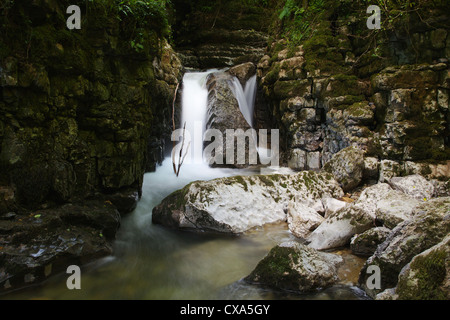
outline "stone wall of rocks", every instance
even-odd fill
[[[385,52],[385,57],[368,57],[362,50],[367,48],[367,44],[353,35],[351,31],[352,25],[347,21],[359,21],[356,17],[344,19],[334,16],[332,21],[325,21],[317,27],[317,32],[296,48],[283,39],[273,41],[258,65],[258,76],[270,113],[281,130],[284,163],[296,170],[320,169],[334,154],[347,147],[353,145],[365,151],[366,155],[381,160],[423,162],[443,163],[450,158],[448,97],[449,93],[449,69],[448,52],[450,45],[448,30],[428,27],[419,21],[411,22],[414,27],[409,38],[394,32],[388,42],[379,37],[381,51]]]
[[[21,207],[36,209],[102,194],[124,193],[123,198],[136,200],[141,188],[144,173],[155,168],[156,163],[162,160],[164,136],[170,136],[171,126],[172,98],[177,84],[181,79],[182,66],[176,54],[165,40],[152,38],[155,34],[148,30],[146,46],[141,50],[133,49],[126,33],[119,24],[114,24],[114,17],[106,17],[106,22],[101,27],[86,23],[81,30],[67,31],[63,23],[57,29],[47,17],[60,12],[64,3],[37,6],[42,10],[32,13],[41,17],[34,27],[35,41],[29,51],[29,57],[22,57],[19,49],[0,60],[0,184],[2,192],[0,214],[19,211]],[[122,211],[129,211],[132,207],[123,207],[119,197],[111,196],[110,200],[116,202]],[[22,7],[18,4],[12,8],[11,16],[18,15],[14,10],[31,10],[29,6]],[[9,43],[11,47],[20,47],[21,43]],[[57,36],[52,37],[45,34],[53,31]]]

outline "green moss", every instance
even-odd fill
[[[345,109],[348,113],[349,115],[357,118],[367,116],[369,116],[370,118],[371,112],[368,108],[368,102],[366,101],[362,101],[353,104]]]
[[[278,77],[280,70],[280,64],[275,64],[265,77],[265,84],[270,85],[274,84],[278,79]]]
[[[246,279],[252,282],[255,282],[277,288],[290,289],[299,289],[295,284],[299,282],[299,277],[297,273],[293,271],[292,265],[297,262],[299,258],[299,254],[291,248],[281,247],[277,246],[271,250],[267,256],[260,262],[252,273]]]
[[[242,185],[245,191],[248,191],[248,186],[246,182],[242,176],[236,176],[231,178],[234,183],[238,183]]]
[[[447,300],[447,293],[440,287],[442,286],[446,276],[446,270],[445,263],[447,255],[445,250],[436,250],[424,256],[417,256],[410,265],[411,270],[414,274],[415,281],[411,282],[406,279],[400,279],[396,292],[399,296],[400,299],[409,300]]]
[[[259,175],[258,177],[261,182],[267,186],[273,187],[275,186],[274,183],[270,177],[270,176],[263,175]]]
[[[183,188],[174,192],[168,196],[165,200],[168,204],[173,204],[177,210],[178,209],[184,210],[186,203],[188,200],[186,197],[188,192],[190,188],[193,183],[187,185]],[[191,201],[196,199],[189,199]]]
[[[274,86],[274,93],[275,97],[281,100],[296,96],[303,96],[309,92],[311,85],[309,80],[292,80],[290,81],[277,81]]]

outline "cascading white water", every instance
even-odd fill
[[[235,77],[231,80],[230,87],[234,95],[238,102],[240,110],[247,122],[252,128],[254,124],[253,122],[254,104],[255,106],[256,89],[256,75],[247,81],[244,89],[241,84],[239,80]]]
[[[251,119],[252,123],[250,124],[253,128],[253,117],[255,105],[256,96],[257,88],[257,75],[253,75],[247,82],[245,86],[244,92],[249,110],[249,114],[251,115]]]
[[[185,74],[183,80],[182,109],[182,118],[181,129],[186,123],[185,151],[189,152],[186,160],[186,164],[193,162],[197,164],[203,163],[203,136],[205,129],[206,114],[207,110],[208,94],[206,83],[207,75],[218,70],[210,70],[206,72],[193,72]],[[189,150],[186,149],[190,146]]]

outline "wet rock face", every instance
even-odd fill
[[[328,162],[334,154],[349,146],[354,146],[365,152],[367,156],[385,160],[423,162],[447,161],[450,157],[448,123],[448,72],[449,64],[446,53],[450,40],[447,30],[426,27],[418,20],[411,20],[411,34],[400,36],[398,32],[392,32],[385,48],[382,59],[371,57],[361,49],[368,44],[350,37],[349,26],[339,22],[337,26],[330,27],[329,21],[323,19],[313,35],[295,45],[283,39],[282,32],[275,35],[265,55],[258,64],[258,74],[265,97],[269,102],[269,111],[280,130],[285,163],[295,170],[311,169],[308,163],[310,153],[320,153],[320,167]],[[341,21],[350,21],[348,16]],[[347,8],[341,8],[343,12],[347,12]],[[378,177],[375,171],[371,176]],[[340,9],[334,13],[340,15]],[[437,44],[431,44],[434,38]],[[363,26],[355,25],[358,29]]]
[[[238,0],[218,1],[214,0],[208,1],[199,1],[187,3],[186,1],[177,0],[173,2],[176,12],[176,25],[174,29],[174,40],[184,66],[188,68],[199,69],[219,68],[228,67],[247,62],[257,63],[264,54],[268,38],[267,31],[269,26],[268,22],[274,9],[274,4],[267,3],[263,5],[257,2],[247,3]]]
[[[251,30],[238,30],[214,29],[216,30],[199,32],[198,36],[201,38],[195,40],[197,44],[179,48],[178,49],[180,57],[184,66],[196,69],[205,69],[227,67],[231,67],[237,64],[245,62],[257,63],[264,54],[267,38],[267,34]]]
[[[144,173],[160,162],[165,139],[171,132],[170,122],[175,88],[181,79],[182,66],[178,57],[168,43],[156,30],[142,30],[143,49],[133,48],[131,35],[114,15],[108,16],[95,4],[87,6],[90,18],[83,19],[84,27],[75,33],[64,29],[66,1],[42,1],[32,6],[17,0],[8,12],[14,29],[0,37],[0,153],[0,290],[12,290],[37,283],[56,273],[64,271],[68,264],[83,264],[112,253],[111,243],[120,224],[120,215],[133,211],[140,196]],[[28,51],[22,37],[28,32],[16,26],[33,30],[33,43],[28,43]],[[27,26],[28,17],[34,27]]]
[[[245,280],[248,282],[276,289],[300,292],[307,292],[321,288],[326,288],[334,284],[338,281],[337,274],[337,269],[339,265],[343,263],[343,259],[338,255],[319,252],[306,246],[296,242],[287,242],[279,245],[272,249],[266,257],[259,263],[255,269]]]
[[[80,266],[91,261],[110,255],[112,251],[111,243],[120,225],[120,215],[116,208],[109,202],[88,201],[82,204],[76,204],[66,205],[56,209],[39,210],[27,216],[13,215],[0,215],[0,292],[4,292],[34,285],[53,275],[66,271],[67,267],[71,265],[76,265]]]
[[[238,142],[233,140],[233,148],[231,150],[234,154],[233,161],[227,161],[227,139],[228,137],[227,130],[241,130],[244,132],[251,128],[242,114],[237,100],[230,86],[234,76],[226,72],[219,72],[209,75],[207,80],[208,96],[208,101],[206,125],[206,129],[218,130],[223,138],[222,151],[222,155],[216,148],[217,154],[215,152],[210,162],[214,166],[228,166],[241,168],[249,166],[249,149],[251,141],[245,144],[244,161],[239,161],[238,157],[243,155],[238,150]]]

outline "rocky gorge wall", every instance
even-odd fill
[[[111,243],[120,225],[121,216],[132,211],[140,197],[144,173],[154,169],[163,158],[164,142],[171,132],[172,103],[175,89],[182,77],[182,66],[176,54],[166,40],[167,32],[162,8],[135,3],[135,15],[125,14],[125,7],[111,5],[107,2],[67,1],[16,1],[7,2],[2,8],[0,19],[3,29],[0,38],[0,269],[0,291],[11,290],[37,283],[73,264],[82,265],[112,252]],[[66,26],[66,10],[69,5],[80,5],[82,18],[80,30],[68,30]]]
[[[258,64],[258,77],[268,105],[267,112],[272,115],[281,131],[284,163],[296,170],[319,169],[339,151],[353,145],[365,151],[367,156],[375,159],[376,166],[395,175],[411,173],[433,174],[448,178],[449,142],[449,113],[448,106],[449,84],[449,62],[448,58],[450,45],[449,28],[444,11],[437,9],[429,10],[426,17],[410,17],[406,27],[370,33],[365,25],[368,16],[365,12],[366,7],[357,2],[350,8],[328,0],[326,12],[310,26],[313,32],[295,45],[283,36],[283,26],[273,35],[267,53]],[[439,161],[443,166],[440,173],[436,173],[436,165]],[[381,22],[387,25],[387,18]]]
[[[215,0],[211,1],[196,1],[177,0],[173,1],[176,10],[174,40],[181,59],[185,68],[202,69],[230,67],[241,63],[250,62],[257,63],[264,53],[268,36],[268,24],[275,1],[264,1],[252,0],[244,2],[232,0],[228,1]]]
[[[75,199],[82,199],[97,194],[110,194],[127,189],[133,193],[140,192],[144,172],[153,169],[161,157],[163,136],[171,133],[170,123],[173,92],[181,77],[181,64],[167,42],[152,30],[139,34],[145,47],[132,47],[135,35],[129,31],[113,16],[105,16],[106,12],[94,6],[81,14],[89,20],[83,22],[82,29],[69,31],[65,27],[65,3],[41,1],[33,6],[21,1],[16,1],[7,14],[8,23],[20,27],[22,22],[17,20],[24,16],[29,17],[30,26],[23,26],[31,41],[23,43],[21,38],[12,39],[17,31],[11,27],[1,45],[10,48],[11,54],[4,52],[1,61],[1,94],[0,109],[2,113],[0,136],[1,142],[1,184],[10,190],[18,206],[23,205],[31,209],[36,209],[49,202],[62,203]],[[14,210],[14,200],[5,203],[2,198],[2,213]]]

